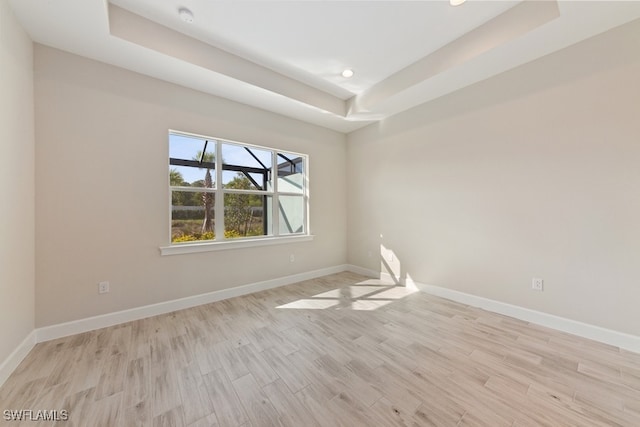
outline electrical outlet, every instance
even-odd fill
[[[531,288],[532,286],[532,290],[539,291],[543,291],[543,279],[539,278],[533,278]]]
[[[110,290],[110,285],[108,281],[102,281],[104,282],[99,282],[98,286],[98,290],[99,294],[101,294],[108,293]]]
[[[295,262],[295,256],[294,254],[290,254],[290,257],[289,258],[291,263]]]

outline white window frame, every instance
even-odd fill
[[[215,184],[214,188],[172,186],[167,177],[169,199],[169,245],[160,247],[161,255],[171,255],[270,245],[292,243],[312,240],[313,236],[310,232],[309,207],[309,155],[285,149],[280,149],[179,131],[169,130],[167,148],[171,135],[175,135],[211,141],[215,141],[216,152],[215,159]],[[172,191],[209,192],[214,193],[214,222],[215,240],[206,240],[175,243],[171,243],[172,223]],[[262,150],[271,152],[273,176],[270,190],[251,190],[225,189],[222,184],[223,180],[223,165],[222,144],[228,144]],[[270,234],[262,236],[241,237],[229,239],[225,237],[224,210],[224,194],[253,194],[271,197],[271,227]],[[278,153],[292,154],[303,158],[303,189],[302,193],[278,191],[278,178],[277,173]],[[289,196],[302,197],[304,209],[303,216],[303,232],[280,235],[279,218],[279,200],[280,196]],[[167,171],[168,177],[171,168],[169,164]]]

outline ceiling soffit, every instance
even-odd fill
[[[388,77],[362,93],[345,101],[335,96],[246,59],[169,28],[109,3],[109,29],[111,35],[162,54],[261,89],[344,120],[368,122],[381,119],[389,115],[385,110],[384,105],[411,88],[483,54],[543,25],[559,16],[557,1],[525,2],[519,4],[416,62]]]

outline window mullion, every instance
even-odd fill
[[[232,189],[227,188],[224,190],[226,194],[238,194],[253,195],[266,196],[270,196],[274,193],[271,191],[252,190]],[[296,194],[298,193],[294,193],[292,194]]]
[[[173,191],[189,192],[196,193],[211,192],[215,192],[215,189],[212,189],[204,187],[196,187],[174,186],[170,186],[170,189]]]

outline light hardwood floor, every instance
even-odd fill
[[[331,426],[640,426],[640,355],[466,306],[346,272],[302,283],[38,344],[0,390],[0,409],[67,409],[70,419],[57,425],[70,426]],[[48,423],[7,422],[11,426],[44,426]]]

